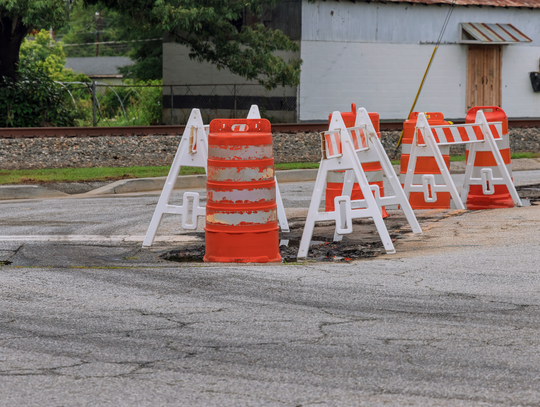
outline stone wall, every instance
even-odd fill
[[[181,136],[151,136],[51,138],[0,139],[0,170],[25,169],[96,167],[163,166],[171,164],[180,140]],[[276,163],[297,162],[316,162],[320,160],[320,136],[316,133],[275,133],[273,141]],[[515,128],[510,130],[512,152],[540,152],[540,128]],[[400,131],[383,131],[381,135],[383,145],[392,160],[399,159],[400,151],[395,148]],[[464,154],[464,146],[459,146],[453,150],[451,154]]]

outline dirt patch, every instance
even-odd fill
[[[308,261],[327,262],[347,262],[355,260],[370,258],[385,254],[384,248],[374,224],[369,220],[353,220],[353,233],[343,236],[343,240],[337,242],[333,241],[335,226],[333,222],[320,222],[316,224],[307,258]],[[305,218],[289,218],[290,233],[280,233],[281,244],[279,248],[282,257],[285,263],[296,262],[301,238],[305,222]],[[178,262],[202,262],[205,252],[205,245],[198,245],[186,246],[169,251],[160,255],[160,259]],[[397,211],[389,211],[390,215],[385,221],[389,234],[394,242],[412,232],[402,212]],[[422,228],[423,227],[450,216],[457,216],[465,211],[451,210],[422,210],[415,213]]]
[[[540,205],[540,184],[535,184],[531,185],[527,185],[515,187],[521,199],[522,198],[528,199],[531,205]]]

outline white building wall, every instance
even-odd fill
[[[299,99],[301,121],[324,120],[332,110],[349,110],[352,102],[381,114],[381,119],[404,119],[408,114],[448,11],[448,7],[402,4],[331,2],[309,3],[305,0],[303,4],[301,55],[303,62]],[[502,107],[510,117],[540,117],[540,94],[533,93],[527,73],[537,69],[540,52],[540,10],[478,7],[455,7],[451,18],[415,109],[421,111],[441,111],[447,118],[463,118],[466,113],[466,63],[467,45],[459,44],[459,22],[511,23],[533,40],[532,44],[503,46]]]

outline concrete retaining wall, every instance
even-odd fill
[[[0,170],[60,168],[149,166],[165,166],[171,164],[181,136],[132,136],[130,137],[97,137],[0,139]],[[320,160],[320,136],[316,133],[275,133],[273,142],[276,163],[299,162],[315,162]],[[540,152],[540,128],[516,128],[510,130],[512,152]],[[398,159],[401,153],[395,149],[400,131],[384,131],[382,135],[383,144],[391,159]],[[460,146],[453,150],[453,154],[464,154],[464,147]]]

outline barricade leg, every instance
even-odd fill
[[[164,213],[166,214],[169,201],[182,165],[181,162],[181,157],[187,154],[188,142],[185,138],[182,138],[179,149],[178,149],[161,194],[156,207],[150,224],[145,236],[142,247],[150,247],[153,243]]]
[[[405,194],[392,165],[379,139],[375,137],[369,137],[372,143],[372,147],[381,159],[380,163],[384,173],[394,192],[396,203],[399,204],[414,234],[415,233],[423,233],[410,204]]]
[[[187,123],[164,186],[156,207],[142,246],[147,247],[151,246],[162,219],[164,213],[182,214],[181,206],[169,205],[169,200],[179,174],[181,167],[185,165],[204,168],[206,171],[208,154],[206,127],[203,123],[199,109],[193,109]]]
[[[278,222],[282,232],[288,232],[290,231],[285,211],[283,203],[278,184],[277,177],[274,178],[275,181],[276,199]],[[247,116],[247,119],[261,119],[260,112],[258,106],[254,104],[255,105],[251,105],[250,109]]]
[[[363,194],[366,202],[367,208],[358,210],[359,211],[367,212],[374,222],[387,254],[391,254],[395,253],[395,249],[385,224],[379,207],[371,191],[369,184],[358,159],[352,147],[344,150],[344,155],[348,155],[352,163],[353,169]]]
[[[281,195],[278,184],[277,177],[275,177],[275,182],[276,200],[277,210],[278,222],[280,226],[281,231],[283,232],[287,232],[288,233],[290,231],[285,211]]]
[[[305,224],[300,244],[297,259],[305,259],[307,256],[313,233],[315,223],[319,209],[328,170],[328,160],[322,160],[320,166],[317,176]]]

